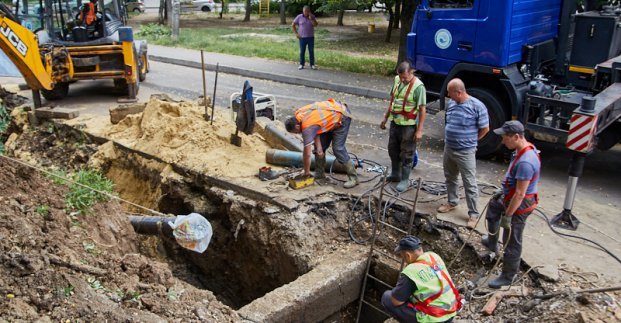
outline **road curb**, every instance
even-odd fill
[[[232,74],[261,79],[265,79],[283,83],[298,85],[334,91],[372,98],[389,100],[389,93],[372,89],[340,84],[336,84],[328,82],[289,76],[278,74],[257,71],[237,68],[229,66],[219,65],[219,71],[228,74]],[[154,61],[193,68],[201,69],[201,63],[193,61],[186,60],[154,55],[149,55],[149,59]],[[205,66],[206,70],[215,71],[217,65],[206,63]]]

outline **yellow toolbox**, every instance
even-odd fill
[[[314,182],[314,177],[310,176],[298,175],[299,176],[292,177],[288,179],[289,183],[289,186],[294,189],[299,189],[312,185]]]

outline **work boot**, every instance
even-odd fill
[[[396,189],[399,192],[403,192],[407,190],[409,186],[409,178],[411,171],[411,165],[404,165],[401,170],[401,174],[402,174],[399,184],[397,184]]]
[[[518,273],[520,263],[520,259],[518,257],[517,261],[508,261],[505,256],[503,260],[503,266],[501,274],[495,279],[489,282],[488,285],[491,288],[497,289],[503,286],[507,286],[511,285],[513,281],[516,277],[517,271]]]
[[[392,162],[391,174],[388,176],[386,180],[390,182],[397,182],[401,181],[401,170],[402,166],[400,162],[398,161],[396,162]]]
[[[326,178],[325,173],[326,160],[326,156],[325,155],[321,156],[323,157],[315,156],[315,169],[314,176],[316,180],[321,180]]]
[[[350,161],[348,161],[345,165],[347,173],[348,179],[344,184],[343,187],[347,189],[355,187],[359,183],[358,180],[357,173],[354,164]]]
[[[489,234],[482,237],[481,242],[486,248],[495,253],[499,252],[498,251],[499,225],[500,224],[496,221],[493,222],[487,219]]]

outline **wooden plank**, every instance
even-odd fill
[[[47,107],[43,107],[35,110],[36,118],[53,119],[71,119],[75,118],[79,116],[79,111],[71,109],[63,108],[56,107],[56,108]]]

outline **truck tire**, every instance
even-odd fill
[[[42,88],[41,93],[45,99],[50,101],[63,99],[67,96],[69,88],[69,83],[65,82],[61,82],[56,84],[52,90],[47,90],[43,89]]]
[[[492,155],[501,150],[502,146],[502,138],[499,136],[493,133],[493,129],[499,128],[507,120],[506,115],[502,106],[501,101],[491,90],[482,88],[472,88],[468,90],[468,94],[478,99],[486,106],[489,117],[489,124],[490,130],[486,136],[479,140],[477,151],[477,156],[482,157],[487,157]]]
[[[140,55],[138,63],[138,71],[139,81],[141,82],[145,81],[147,76],[148,70],[148,61],[147,52],[143,51]]]

